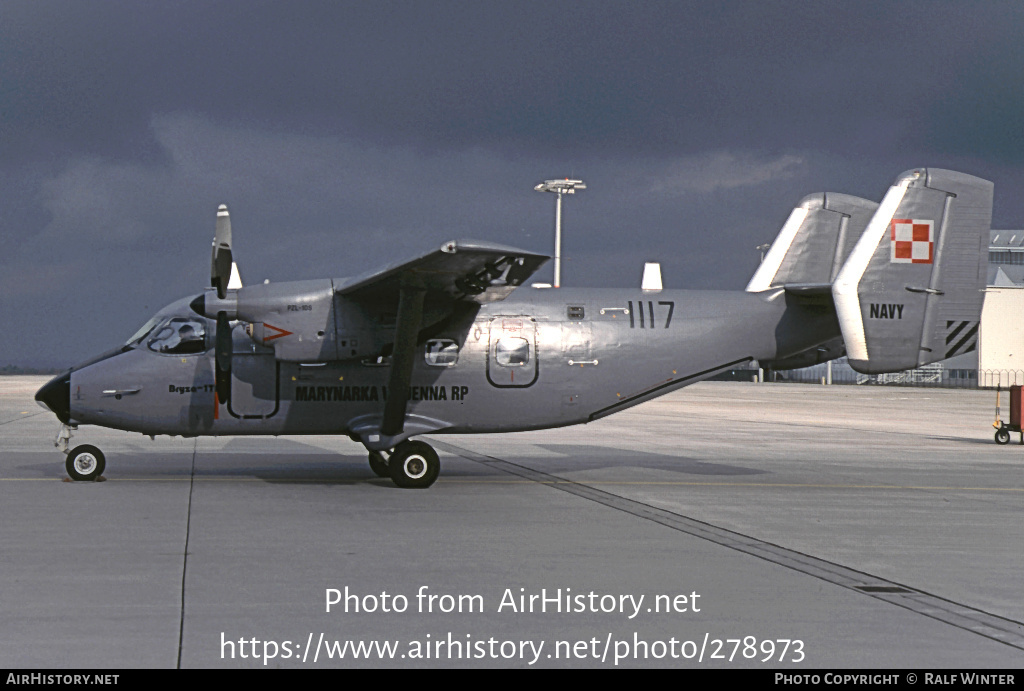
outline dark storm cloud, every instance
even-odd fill
[[[636,285],[643,260],[660,259],[670,287],[741,288],[757,262],[756,245],[771,240],[792,206],[807,192],[828,189],[879,199],[895,175],[918,164],[957,168],[997,181],[997,225],[1020,225],[1024,206],[1011,191],[1024,182],[1024,151],[1018,123],[1024,55],[1018,44],[1024,11],[1017,3],[408,2],[73,2],[9,0],[0,7],[0,301],[5,326],[0,361],[66,362],[109,346],[162,305],[205,285],[213,212],[219,202],[230,203],[244,278],[276,280],[352,274],[453,237],[476,237],[550,252],[553,199],[530,190],[538,180],[567,174],[585,178],[589,190],[567,203],[563,275],[568,284]]]
[[[666,146],[693,150],[712,145],[775,147],[832,137],[838,132],[857,132],[861,118],[901,119],[952,90],[963,71],[957,66],[986,47],[1014,40],[1024,14],[1012,5],[944,3],[590,3],[560,6],[537,2],[498,3],[340,2],[55,3],[41,0],[9,5],[2,12],[7,125],[26,132],[33,145],[59,136],[70,147],[107,155],[113,149],[132,156],[147,139],[148,118],[155,112],[196,111],[212,117],[427,146],[492,145],[542,150],[587,144],[616,149],[664,151]]]
[[[1011,165],[1020,165],[1024,160],[1024,128],[1019,124],[1024,108],[1024,81],[1021,70],[1024,66],[1024,44],[1019,41],[996,50],[982,49],[957,69],[953,78],[959,86],[956,90],[952,90],[936,103],[935,114],[926,130],[922,133],[928,145],[940,151],[994,160]],[[1021,19],[1024,26],[1024,12]]]

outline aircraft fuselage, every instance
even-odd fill
[[[826,310],[816,317],[813,308],[789,303],[783,290],[756,293],[716,291],[548,289],[526,289],[446,322],[420,338],[408,392],[388,391],[389,357],[364,357],[314,362],[276,360],[273,349],[257,346],[238,325],[234,329],[231,395],[226,405],[215,398],[214,351],[207,346],[200,352],[162,352],[143,341],[111,356],[72,370],[69,389],[70,421],[150,434],[186,435],[335,434],[359,435],[362,427],[377,425],[388,396],[407,395],[407,426],[412,433],[437,432],[463,433],[520,431],[589,422],[752,360],[772,360],[804,351],[839,334],[833,312]],[[344,318],[332,318],[340,351],[349,346]],[[195,315],[182,300],[180,317],[212,323]],[[785,328],[787,320],[800,325],[800,329]]]

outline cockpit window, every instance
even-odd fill
[[[136,345],[144,339],[157,324],[162,319],[159,317],[153,317],[148,321],[126,341],[125,345],[131,346]]]
[[[207,349],[205,324],[201,321],[189,318],[172,318],[153,330],[147,344],[148,348],[155,352],[175,355],[201,353]]]

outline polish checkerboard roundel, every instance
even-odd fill
[[[929,264],[933,263],[934,251],[934,221],[930,220],[908,219],[893,219],[891,223],[891,263],[918,263]]]

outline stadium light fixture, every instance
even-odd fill
[[[563,194],[575,194],[577,190],[586,189],[586,184],[581,180],[564,179],[547,180],[535,186],[534,191],[553,193],[557,195],[556,205],[555,228],[554,285],[555,289],[560,287],[561,249],[561,210]]]

